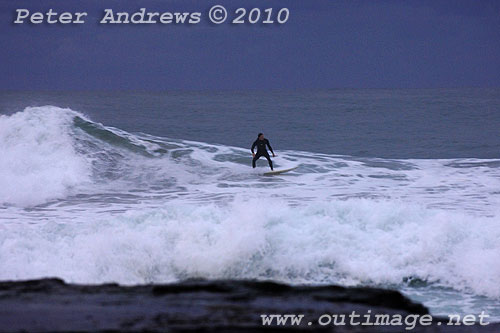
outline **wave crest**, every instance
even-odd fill
[[[50,199],[65,196],[71,188],[89,180],[91,173],[89,161],[75,150],[72,122],[77,113],[69,109],[62,109],[57,107],[48,106],[44,107],[30,107],[21,112],[8,116],[0,116],[0,176],[0,203],[19,205],[23,206],[41,203]]]

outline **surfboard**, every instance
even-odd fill
[[[277,170],[266,172],[263,175],[267,176],[276,175],[284,173],[297,169],[299,167],[295,167],[291,168],[282,170]]]

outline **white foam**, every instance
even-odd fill
[[[44,107],[31,107],[9,116],[0,116],[0,203],[19,205],[23,206],[41,203],[53,198],[64,197],[70,188],[89,180],[90,172],[90,166],[87,160],[76,152],[73,145],[73,138],[71,134],[72,119],[77,114],[68,109],[48,106]]]
[[[443,210],[432,210],[399,202],[354,199],[292,207],[281,199],[269,199],[263,200],[236,200],[227,205],[197,205],[169,204],[161,209],[129,211],[123,214],[98,218],[94,220],[95,216],[80,217],[81,222],[33,224],[18,225],[0,235],[0,279],[22,279],[49,276],[57,276],[72,282],[95,283],[112,281],[127,284],[151,282],[166,282],[191,277],[218,278],[261,278],[296,283],[401,284],[405,277],[415,277],[449,287],[491,297],[500,297],[500,268],[497,264],[500,253],[500,227],[497,218],[475,217]]]

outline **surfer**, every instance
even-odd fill
[[[269,141],[264,137],[263,133],[259,133],[257,138],[252,145],[251,149],[253,158],[252,163],[252,167],[255,168],[256,166],[256,161],[262,156],[264,156],[267,160],[271,169],[272,171],[273,169],[273,164],[266,147],[267,146],[271,152],[274,158],[276,156],[275,155],[271,146],[270,145]],[[253,152],[255,147],[257,147],[257,153]]]

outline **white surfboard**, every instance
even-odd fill
[[[295,167],[291,168],[282,170],[277,170],[266,172],[263,175],[267,176],[276,175],[284,173],[297,169],[299,167]]]

